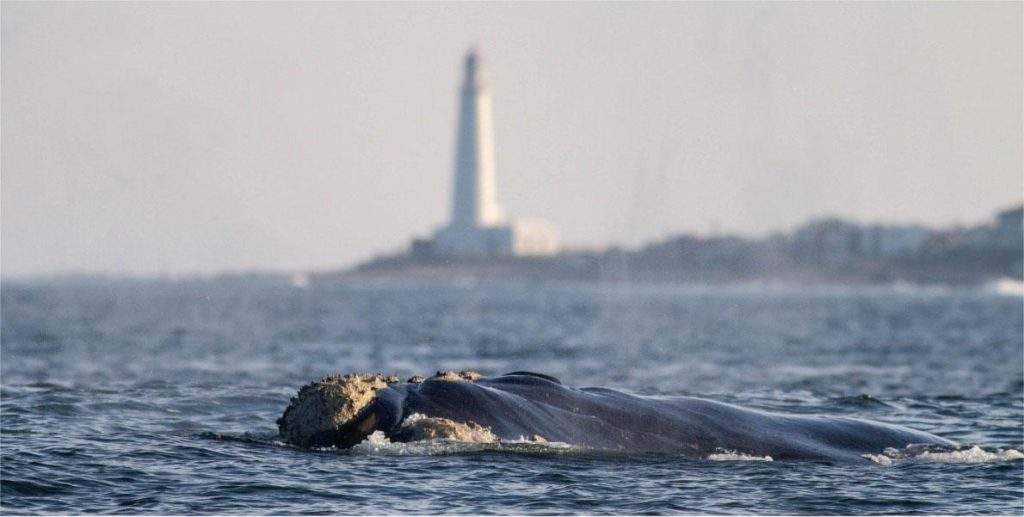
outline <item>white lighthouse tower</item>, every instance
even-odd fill
[[[439,254],[453,256],[466,255],[471,256],[546,255],[558,252],[557,238],[553,228],[543,221],[507,223],[496,198],[495,171],[492,109],[489,86],[483,77],[481,57],[474,47],[465,56],[464,77],[461,87],[456,149],[452,212],[449,224],[435,232],[434,247]]]
[[[473,48],[466,56],[464,81],[461,90],[455,165],[455,178],[453,198],[452,224],[473,227],[484,227],[501,225],[504,221],[495,197],[494,151],[492,111],[490,93],[481,76],[479,53]]]

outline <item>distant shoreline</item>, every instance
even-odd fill
[[[409,252],[377,257],[353,268],[319,276],[352,277],[518,279],[541,281],[560,280],[591,282],[640,282],[717,285],[753,282],[777,282],[800,285],[810,284],[867,285],[901,284],[981,285],[1002,280],[1021,281],[1024,276],[1024,245],[1021,225],[1024,211],[1019,207],[999,212],[992,222],[964,228],[934,229],[919,226],[863,225],[835,218],[812,220],[789,234],[779,234],[760,240],[732,236],[710,237],[679,235],[632,250],[613,247],[602,251],[572,251],[550,256],[447,256],[412,245]]]

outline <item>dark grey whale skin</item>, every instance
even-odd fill
[[[371,414],[377,416],[376,427],[394,441],[407,441],[401,426],[402,420],[414,413],[485,425],[502,440],[530,439],[536,435],[553,442],[562,442],[587,448],[631,452],[669,453],[697,457],[724,451],[771,457],[776,460],[803,459],[834,461],[864,461],[862,454],[882,452],[887,447],[901,448],[911,444],[954,445],[950,441],[934,435],[899,426],[846,417],[791,415],[756,410],[694,397],[650,397],[633,395],[605,388],[571,388],[548,376],[526,372],[514,373],[470,382],[429,379],[421,383],[398,383],[380,391],[359,421]]]

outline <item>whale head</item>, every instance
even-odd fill
[[[352,374],[328,376],[302,387],[277,422],[280,435],[285,442],[301,447],[351,447],[382,426],[393,425],[389,420],[397,418],[393,405],[384,403],[395,397],[380,397],[379,394],[398,382],[398,377],[392,375],[356,373]]]
[[[376,430],[380,430],[390,438],[415,436],[411,432],[432,423],[429,419],[401,430],[407,396],[424,383],[448,383],[474,382],[482,377],[479,373],[466,371],[441,371],[429,378],[415,376],[400,384],[398,376],[391,375],[360,373],[328,376],[302,387],[277,422],[280,436],[285,442],[300,447],[328,447],[349,448],[359,443]],[[445,427],[441,426],[432,434],[444,434]]]

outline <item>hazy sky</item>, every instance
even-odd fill
[[[487,62],[494,94],[498,196],[510,216],[549,218],[570,246],[630,245],[675,233],[721,231],[760,236],[829,213],[865,221],[921,222],[938,225],[979,222],[1022,199],[1022,3],[676,4],[263,4],[237,3],[132,4],[2,3],[2,273],[6,276],[68,272],[159,274],[266,268],[332,268],[351,264],[375,253],[400,250],[413,235],[425,235],[448,218],[461,57],[470,44],[478,43]]]

